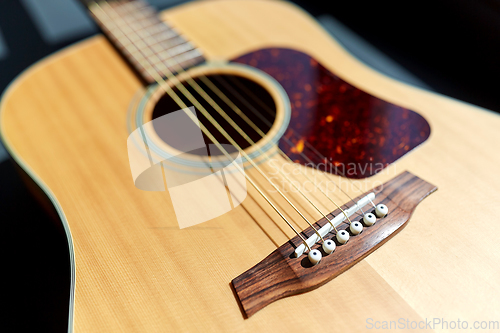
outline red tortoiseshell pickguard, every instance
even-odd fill
[[[295,50],[279,48],[272,48],[255,51],[237,58],[233,62],[246,64],[259,69],[273,77],[281,84],[289,97],[291,105],[291,121],[285,134],[278,145],[290,158],[304,165],[315,165],[330,172],[352,178],[363,178],[371,176],[380,171],[426,140],[430,134],[430,127],[427,121],[417,113],[387,102],[371,95],[349,84],[328,70],[308,55]]]

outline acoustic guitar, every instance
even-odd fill
[[[140,0],[84,1],[103,33],[78,43],[30,67],[11,84],[1,100],[1,138],[14,160],[50,200],[67,235],[71,266],[68,332],[356,332],[376,330],[494,331],[500,328],[500,225],[497,220],[500,198],[499,156],[500,117],[492,112],[395,81],[365,66],[342,48],[308,14],[290,3],[274,1],[209,1],[193,2],[159,13]]]

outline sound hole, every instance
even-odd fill
[[[234,75],[217,74],[205,76],[210,82],[205,79],[195,78],[193,79],[203,90],[237,125],[255,143],[262,139],[262,135],[250,125],[251,121],[262,133],[268,133],[276,117],[276,112],[274,100],[267,90],[257,83],[249,79]],[[207,99],[200,95],[189,82],[181,82],[189,92],[242,149],[248,148],[251,144],[247,141],[243,135],[221,116],[217,109],[212,106]],[[224,136],[200,111],[187,96],[174,86],[173,91],[188,106],[195,106],[198,119],[216,139],[220,144],[231,144]],[[153,109],[153,119],[178,110],[182,108],[167,94],[164,94]],[[169,142],[168,138],[155,128],[156,132],[163,141],[175,148],[175,142]],[[250,120],[246,120],[239,116],[235,110],[235,106]],[[213,142],[203,133],[206,145]],[[231,101],[226,103],[224,96]]]

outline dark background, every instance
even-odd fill
[[[500,108],[497,79],[500,73],[500,0],[454,0],[384,1],[343,1],[297,0],[293,1],[308,11],[352,54],[375,69],[404,82],[499,112]],[[2,225],[0,252],[3,264],[1,297],[4,310],[0,312],[0,329],[5,332],[9,331],[64,332],[67,326],[69,287],[69,271],[67,243],[64,235],[27,191],[6,153],[0,145],[0,218]],[[70,44],[97,33],[96,27],[87,17],[82,6],[74,0],[0,0],[0,92],[24,69],[38,60]],[[159,8],[163,9],[184,2],[173,0],[149,0]]]

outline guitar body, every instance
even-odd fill
[[[168,192],[138,191],[131,178],[127,150],[127,110],[141,83],[105,38],[101,36],[92,37],[43,60],[28,70],[12,84],[2,99],[0,119],[2,139],[15,160],[45,192],[57,210],[68,235],[73,276],[69,328],[79,332],[109,332],[122,331],[155,332],[199,331],[292,332],[364,331],[377,321],[419,321],[432,318],[475,321],[499,320],[500,314],[500,258],[499,225],[496,220],[500,191],[498,143],[500,139],[500,117],[490,112],[400,83],[371,70],[348,54],[306,13],[287,3],[262,1],[242,2],[193,2],[165,12],[163,16],[202,49],[208,61],[228,61],[259,50],[274,48],[295,50],[307,55],[349,84],[371,95],[417,113],[429,123],[431,131],[426,141],[376,175],[356,182],[366,190],[379,185],[406,170],[437,186],[439,190],[419,205],[406,228],[386,244],[343,274],[315,290],[274,302],[248,319],[243,316],[230,284],[233,279],[255,265],[294,235],[250,187],[245,202],[228,213],[195,227],[179,229]],[[307,210],[313,221],[320,218],[316,212]],[[273,197],[284,208],[283,200],[274,193]],[[323,207],[334,209],[328,201],[322,200]],[[359,195],[353,187],[347,190],[353,196]],[[297,221],[298,227],[305,228],[307,224]],[[249,174],[259,178],[254,169]]]

